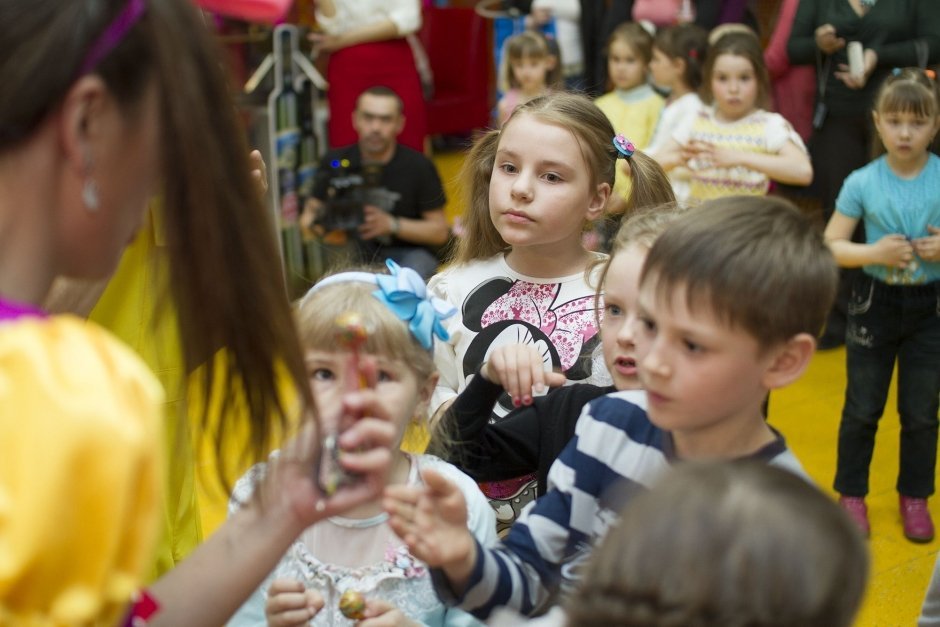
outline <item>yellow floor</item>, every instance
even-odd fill
[[[899,424],[895,406],[895,391],[893,386],[886,411],[880,425],[872,466],[868,502],[871,526],[872,576],[857,626],[877,626],[914,625],[940,544],[938,540],[922,546],[909,542],[902,535],[895,485],[898,464]],[[805,376],[795,386],[771,395],[770,422],[785,434],[790,446],[816,481],[829,492],[835,469],[836,440],[845,384],[844,349],[818,353]],[[931,499],[930,509],[934,519],[940,521],[940,499]]]
[[[894,486],[897,472],[899,426],[893,389],[879,430],[871,473],[871,486],[868,501],[871,525],[872,577],[857,625],[863,627],[905,626],[914,624],[932,571],[940,540],[922,545],[910,543],[903,537]],[[844,349],[817,353],[805,376],[796,384],[771,396],[770,422],[784,434],[795,453],[818,484],[829,492],[835,467],[836,441],[845,385]],[[459,212],[458,194],[455,185],[456,172],[462,160],[460,153],[446,153],[435,158],[448,191],[449,201],[446,211],[451,218]],[[225,515],[225,500],[214,491],[201,490],[201,502],[204,525],[207,533],[216,527]],[[934,518],[940,523],[940,498],[931,499],[930,508]]]

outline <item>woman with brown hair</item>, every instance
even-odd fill
[[[282,386],[287,379],[305,407],[311,407],[304,366],[280,275],[274,236],[249,175],[248,153],[218,60],[218,53],[198,11],[187,0],[120,0],[62,3],[51,0],[0,0],[0,184],[0,485],[0,492],[12,515],[0,517],[0,558],[9,565],[0,581],[0,623],[38,617],[64,624],[85,624],[99,617],[113,623],[139,581],[142,560],[125,555],[149,544],[160,480],[153,470],[159,386],[128,351],[102,329],[67,316],[49,317],[40,308],[56,276],[97,279],[111,273],[124,247],[139,228],[150,197],[159,192],[164,200],[162,232],[170,255],[170,296],[176,309],[185,365],[200,400],[194,408],[218,447],[233,428],[247,434],[249,455],[266,453],[275,434],[284,433],[302,412]],[[366,475],[364,481],[327,499],[316,486],[313,468],[318,449],[315,422],[308,421],[244,515],[234,518],[180,566],[152,586],[152,594],[162,610],[153,624],[202,625],[221,623],[255,587],[302,528],[375,494],[387,468],[392,430],[372,392],[347,394],[347,415],[367,415],[339,439],[345,448],[365,447],[342,458],[346,467]],[[120,516],[129,521],[110,535],[103,524],[82,527],[76,520],[106,521]],[[92,461],[126,459],[98,473],[86,472]],[[230,415],[244,415],[244,424],[232,425]],[[33,486],[49,486],[38,499]],[[94,539],[81,533],[96,528]]]

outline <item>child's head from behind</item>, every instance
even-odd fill
[[[322,420],[336,415],[341,394],[348,388],[346,379],[354,374],[347,371],[348,350],[340,339],[344,332],[340,319],[351,312],[357,314],[366,332],[364,340],[359,349],[361,355],[376,358],[376,388],[402,430],[409,419],[418,414],[428,400],[436,382],[436,374],[431,351],[423,346],[408,326],[413,320],[403,320],[387,305],[390,286],[395,283],[395,277],[383,273],[347,272],[331,275],[312,288],[300,302],[297,312],[299,332],[303,346],[314,399]],[[369,277],[382,277],[384,287],[370,281]],[[421,294],[416,294],[415,302],[422,300]],[[430,329],[426,341],[431,342]],[[398,273],[413,271],[398,269]]]
[[[648,255],[641,278],[636,341],[640,377],[649,394],[650,416],[662,428],[677,429],[681,426],[671,421],[720,422],[735,415],[747,420],[756,415],[768,389],[783,387],[798,378],[808,363],[834,297],[837,281],[837,267],[817,228],[786,200],[770,197],[731,197],[703,203],[680,218],[656,240]]]
[[[596,299],[598,305],[603,298],[603,314],[599,306],[601,342],[605,363],[616,388],[620,390],[637,389],[641,387],[637,374],[634,338],[637,298],[640,274],[647,254],[657,237],[676,219],[686,211],[686,207],[675,203],[661,205],[642,209],[626,217],[612,242],[609,256],[602,269]]]
[[[653,82],[662,87],[672,87],[680,82],[688,90],[697,91],[702,83],[702,70],[708,48],[708,33],[696,24],[682,24],[659,30],[654,38],[653,55],[650,65]]]
[[[759,39],[752,32],[732,31],[722,36],[709,48],[703,72],[702,100],[709,104],[714,104],[719,113],[730,120],[739,119],[757,108],[765,108],[769,107],[770,89],[769,75],[763,60],[763,54]]]
[[[462,178],[467,200],[464,218],[467,233],[461,239],[456,255],[457,262],[488,258],[512,246],[520,245],[527,227],[541,232],[539,224],[522,223],[523,217],[514,223],[504,212],[511,204],[521,211],[539,211],[544,209],[568,214],[567,233],[551,233],[561,237],[579,237],[584,224],[600,216],[613,184],[617,151],[612,144],[614,132],[610,122],[591,100],[581,95],[559,92],[533,99],[517,107],[501,129],[489,131],[477,139],[464,163]],[[510,178],[519,186],[514,189]]]
[[[560,65],[548,42],[544,36],[534,31],[525,31],[507,39],[505,43],[505,75],[502,81],[502,89],[518,88],[527,93],[534,93],[559,84],[561,74]]]
[[[649,492],[636,496],[626,508],[620,521],[594,553],[579,591],[568,606],[569,627],[605,624],[655,627],[660,625],[814,627],[846,627],[851,624],[863,595],[868,569],[867,549],[856,528],[835,503],[801,477],[759,461],[688,463],[676,467]]]
[[[626,22],[617,27],[609,37],[606,48],[608,75],[614,89],[629,89],[643,84],[646,80],[647,71],[652,57],[653,38],[640,24],[633,22]]]
[[[940,99],[935,78],[928,76],[925,70],[917,68],[896,69],[885,80],[877,94],[874,103],[873,118],[880,142],[876,152],[886,151],[901,158],[910,157],[922,157],[927,151],[937,132],[940,121]]]

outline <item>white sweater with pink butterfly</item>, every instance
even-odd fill
[[[563,277],[546,279],[526,276],[514,271],[506,262],[504,253],[490,258],[453,266],[432,277],[428,285],[433,294],[445,300],[458,309],[458,314],[442,322],[450,335],[449,342],[435,342],[435,362],[441,378],[431,400],[430,415],[463,390],[493,349],[505,344],[530,343],[540,350],[548,368],[564,372],[570,383],[610,384],[610,378],[600,353],[600,338],[595,306],[595,291],[599,276],[599,265],[588,278],[586,271]],[[505,394],[494,410],[494,417],[501,417],[513,408]]]

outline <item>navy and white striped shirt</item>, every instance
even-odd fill
[[[552,466],[548,476],[549,491],[524,511],[502,543],[487,549],[477,544],[478,558],[463,596],[454,595],[445,576],[439,570],[432,573],[438,594],[445,603],[454,604],[484,620],[495,608],[506,606],[528,615],[550,602],[560,587],[577,580],[577,568],[584,563],[592,548],[618,519],[618,513],[634,493],[646,489],[676,460],[671,435],[651,423],[645,411],[627,400],[636,392],[618,392],[598,398],[586,405],[578,421],[575,436]],[[778,433],[777,438],[751,456],[806,477],[806,473]]]

